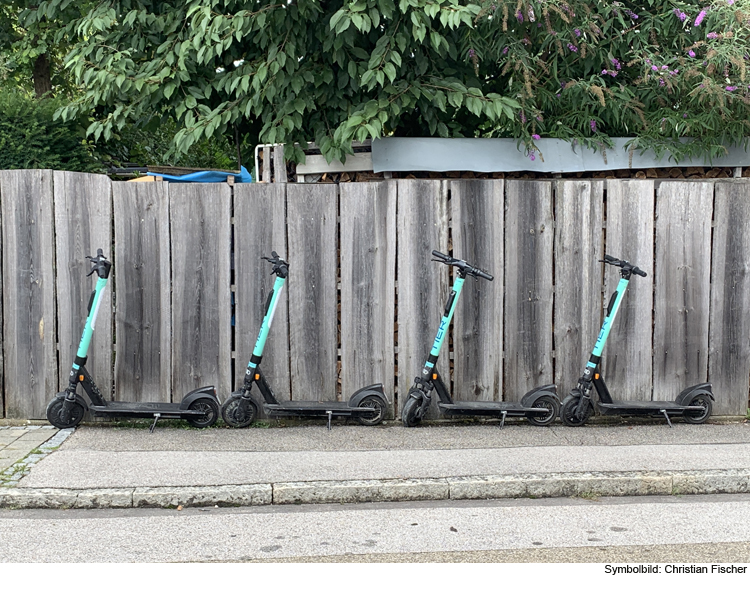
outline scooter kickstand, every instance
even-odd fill
[[[155,413],[154,416],[154,421],[151,427],[150,428],[150,433],[153,433],[154,431],[158,420],[161,416],[161,414],[159,413]]]
[[[503,428],[507,414],[507,411],[502,411],[502,417],[501,421],[500,428]]]
[[[661,413],[665,416],[667,422],[670,428],[672,428],[672,424],[668,415],[666,409],[661,409]]]
[[[328,423],[327,427],[328,431],[331,431],[332,427],[331,428],[332,412],[330,410],[326,412],[328,419]]]

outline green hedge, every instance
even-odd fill
[[[15,91],[0,90],[0,169],[27,169],[46,168],[58,170],[93,171],[101,168],[91,154],[89,147],[84,143],[85,129],[75,121],[54,120],[53,115],[63,103],[57,99],[36,100]]]

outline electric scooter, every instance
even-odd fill
[[[413,427],[419,424],[426,414],[431,402],[433,389],[437,391],[439,408],[442,413],[449,416],[460,415],[501,417],[501,428],[507,417],[526,417],[533,425],[546,426],[553,422],[559,411],[560,405],[554,384],[538,387],[525,394],[520,402],[470,401],[453,401],[435,366],[467,275],[492,281],[493,276],[463,261],[433,250],[434,262],[439,262],[457,269],[458,276],[455,280],[446,305],[431,351],[422,371],[422,375],[416,377],[402,411],[402,421],[405,427]]]
[[[598,395],[598,402],[596,406],[602,415],[638,416],[663,416],[672,428],[670,416],[682,416],[686,422],[696,424],[704,423],[711,414],[714,399],[711,383],[702,383],[687,388],[680,393],[674,401],[625,401],[613,400],[599,370],[602,352],[628,285],[633,274],[645,277],[647,273],[626,261],[605,254],[604,259],[600,261],[620,268],[621,279],[609,302],[604,320],[592,354],[576,387],[565,399],[562,404],[561,417],[563,424],[570,426],[583,426],[594,412],[594,405],[590,392],[593,385]]]
[[[57,394],[47,406],[46,413],[50,423],[60,429],[75,427],[82,421],[87,410],[94,416],[111,416],[133,418],[155,418],[151,428],[152,433],[159,418],[184,419],[194,427],[203,428],[212,426],[218,419],[220,410],[215,388],[208,386],[191,391],[178,403],[152,402],[117,402],[105,400],[85,366],[96,319],[112,265],[103,255],[102,249],[98,249],[96,257],[86,257],[93,266],[87,277],[95,273],[98,277],[95,288],[90,297],[88,305],[88,315],[76,356],[69,375],[69,384],[66,390]],[[79,383],[90,400],[90,404],[76,391]]]
[[[356,391],[347,402],[331,401],[279,401],[264,376],[260,366],[266,341],[283,286],[288,276],[289,264],[274,251],[271,257],[261,257],[273,265],[272,272],[276,277],[272,290],[269,294],[265,306],[265,313],[252,355],[247,367],[242,386],[226,400],[221,409],[223,419],[229,426],[241,428],[249,426],[258,416],[259,407],[251,392],[252,386],[256,383],[263,399],[262,406],[267,415],[271,417],[293,416],[306,418],[327,417],[330,431],[332,416],[355,417],[361,424],[371,426],[380,424],[386,416],[388,403],[384,391],[384,384],[374,384]]]

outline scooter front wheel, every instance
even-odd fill
[[[560,414],[561,419],[564,424],[571,427],[582,426],[587,422],[593,412],[593,409],[590,400],[586,403],[586,408],[581,419],[577,414],[578,407],[581,402],[581,396],[568,395],[563,401]]]
[[[360,424],[367,426],[375,426],[381,423],[385,417],[386,411],[386,407],[383,401],[380,397],[373,395],[367,396],[358,404],[358,408],[371,408],[375,410],[375,413],[367,416],[362,416],[356,417]]]
[[[402,422],[405,427],[416,427],[421,421],[421,419],[417,418],[417,412],[420,406],[420,401],[409,394],[408,399],[402,410]]]
[[[560,405],[556,397],[545,395],[546,396],[541,396],[532,404],[532,408],[545,408],[548,412],[543,415],[531,413],[526,417],[531,424],[538,426],[546,426],[552,423],[560,410]]]
[[[221,411],[223,420],[232,427],[237,428],[245,428],[252,424],[258,414],[258,407],[252,399],[243,399],[242,393],[238,393],[231,396],[223,405]]]
[[[206,428],[215,424],[219,417],[220,411],[218,403],[213,400],[206,398],[200,398],[190,404],[188,409],[194,411],[199,411],[203,413],[202,415],[186,418],[189,424],[197,428]]]
[[[67,419],[63,418],[63,406],[65,401],[64,397],[58,396],[49,403],[46,410],[46,415],[49,422],[58,429],[63,429],[75,427],[82,421],[85,413],[85,409],[79,402],[75,401],[71,402]]]

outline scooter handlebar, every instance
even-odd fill
[[[647,273],[636,266],[629,263],[629,262],[622,260],[616,258],[605,254],[604,259],[599,261],[601,262],[622,268],[640,276],[645,277],[647,276]]]
[[[273,266],[271,274],[275,274],[280,277],[285,278],[288,276],[288,269],[289,265],[284,259],[280,258],[276,251],[272,251],[271,257],[261,257],[262,259],[270,262]]]
[[[472,266],[465,261],[453,258],[433,249],[432,254],[436,262],[441,262],[450,266],[455,266],[459,268],[463,274],[467,274],[482,278],[491,281],[495,278],[490,274],[478,268]]]
[[[87,276],[89,276],[95,273],[101,278],[108,278],[111,267],[111,262],[107,260],[103,253],[103,249],[97,249],[97,253],[96,257],[88,256],[85,258],[93,265]]]

